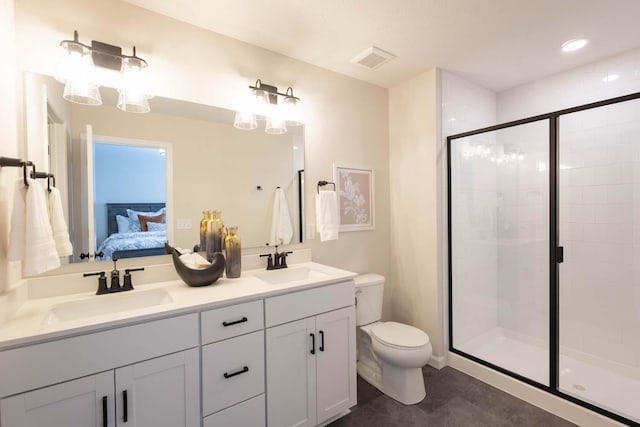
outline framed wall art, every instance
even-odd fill
[[[339,232],[351,231],[372,230],[375,228],[374,221],[374,176],[373,169],[364,167],[357,167],[349,165],[338,164],[334,164],[334,180],[338,197],[338,201],[340,224]]]

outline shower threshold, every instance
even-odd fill
[[[618,414],[640,423],[640,408],[636,398],[640,395],[640,380],[623,375],[592,362],[577,359],[566,354],[560,354],[560,374],[559,391]],[[499,328],[455,347],[459,350],[495,365],[545,385],[549,385],[548,356],[549,350],[526,339],[515,336]]]

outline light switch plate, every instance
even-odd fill
[[[192,229],[192,220],[190,219],[177,219],[176,229],[183,230],[188,230]]]

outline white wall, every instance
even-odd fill
[[[419,327],[428,333],[432,344],[434,357],[439,358],[444,355],[441,290],[438,281],[439,274],[438,233],[438,178],[437,173],[439,130],[439,70],[433,69],[390,89],[389,94],[389,147],[390,185],[394,190],[391,195],[391,274],[387,283],[387,298],[392,300],[393,319]]]
[[[2,66],[0,66],[0,156],[9,157],[19,157],[24,154],[20,152],[17,139],[17,119],[16,108],[17,104],[16,79],[15,37],[14,24],[14,9],[13,0],[0,0],[0,40],[2,40],[3,54]],[[9,236],[9,225],[14,186],[15,182],[20,175],[20,168],[0,168],[0,294],[7,290],[9,286],[17,281],[19,276],[18,266],[12,265],[6,261],[6,253]]]
[[[52,75],[59,41],[71,37],[74,29],[78,30],[82,41],[97,40],[123,46],[127,53],[135,43],[139,54],[149,62],[149,81],[157,95],[234,109],[238,108],[238,102],[248,91],[247,86],[258,78],[283,88],[293,86],[306,119],[305,133],[306,151],[306,194],[314,195],[316,182],[321,179],[332,180],[332,162],[340,162],[367,165],[375,169],[376,230],[341,234],[340,240],[320,244],[319,240],[311,240],[303,246],[312,248],[314,260],[358,272],[376,272],[388,276],[389,266],[388,98],[385,89],[350,78],[247,44],[164,17],[124,3],[80,0],[49,1],[25,0],[16,3],[16,23],[20,50],[19,69]],[[306,199],[306,220],[310,223],[314,221],[313,197]]]

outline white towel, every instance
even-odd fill
[[[48,194],[48,210],[53,236],[57,251],[59,257],[68,256],[72,254],[73,250],[72,245],[70,241],[68,229],[64,216],[61,200],[60,191],[56,188],[52,186]]]
[[[179,259],[188,267],[194,269],[204,269],[210,267],[211,263],[197,253],[186,253],[179,256]]]
[[[289,244],[293,236],[293,230],[287,202],[286,199],[285,194],[282,188],[277,188],[275,192],[275,197],[272,216],[272,221],[270,237],[270,244],[272,245]]]
[[[339,215],[337,193],[334,191],[320,191],[316,196],[316,227],[321,241],[336,240],[338,239],[339,231]]]
[[[25,186],[22,180],[18,181],[15,189],[13,213],[12,213],[10,241],[8,258],[12,261],[22,261],[22,271],[24,276],[36,275],[60,267],[60,262],[53,237],[47,209],[47,204],[43,190],[39,183],[32,179],[28,179],[29,187]]]

